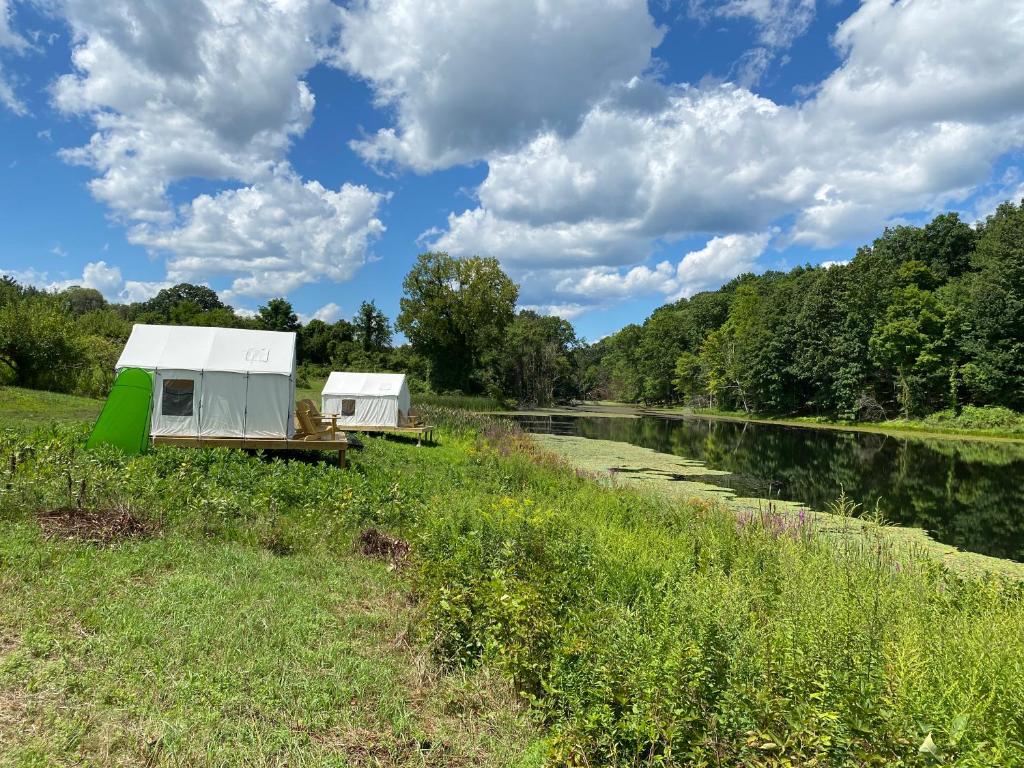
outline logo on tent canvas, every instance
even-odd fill
[[[245,351],[244,357],[247,362],[262,362],[264,363],[269,361],[269,348],[250,348]]]

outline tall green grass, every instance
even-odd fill
[[[226,450],[157,449],[131,460],[112,452],[84,452],[88,426],[53,426],[30,433],[0,430],[0,765],[302,766],[486,764],[536,766],[540,760],[536,733],[507,685],[482,674],[439,676],[423,643],[415,643],[418,609],[411,599],[409,580],[356,553],[354,539],[365,526],[408,522],[414,503],[398,472],[405,455],[416,456],[415,446],[367,440],[369,464],[380,454],[386,471],[365,473],[362,456],[354,455],[352,471],[341,471],[315,454],[287,461]],[[43,538],[35,519],[36,511],[77,506],[130,512],[156,529],[153,536],[104,546]]]
[[[805,521],[779,515],[770,508],[742,520],[699,502],[681,506],[633,492],[603,487],[537,455],[513,436],[478,446],[478,461],[499,484],[484,497],[451,495],[444,515],[431,515],[420,528],[423,583],[440,654],[452,664],[487,664],[505,669],[553,732],[553,761],[567,765],[1012,765],[1024,762],[1024,722],[1019,705],[1024,688],[1024,598],[1020,586],[995,580],[963,580],[895,545],[876,527],[877,535],[838,544]]]
[[[191,563],[214,541],[241,551],[284,551],[325,563],[350,551],[352,532],[368,525],[388,527],[413,541],[413,582],[423,618],[411,630],[452,671],[497,670],[513,683],[547,733],[547,759],[555,765],[988,766],[1024,764],[1024,597],[1019,586],[995,580],[964,580],[891,545],[883,535],[838,544],[806,522],[767,509],[742,519],[700,502],[681,504],[615,486],[540,454],[511,426],[438,410],[431,415],[450,422],[438,447],[420,448],[396,441],[370,439],[347,473],[319,463],[269,461],[226,450],[187,451],[164,448],[134,459],[80,451],[84,430],[6,436],[0,443],[3,465],[15,454],[17,468],[5,478],[0,522],[24,544],[4,552],[5,562],[19,562],[14,575],[0,577],[5,602],[0,619],[34,634],[60,600],[39,586],[40,572],[75,577],[31,532],[31,510],[74,503],[127,508],[157,520]],[[158,718],[168,705],[183,713],[197,702],[172,689],[167,701],[137,702],[147,678],[131,677],[117,703],[134,717]],[[276,704],[257,710],[255,723],[308,706],[285,684],[259,690]],[[230,700],[206,702],[182,722],[206,738],[205,718],[248,719]],[[187,657],[157,644],[150,661],[187,675]],[[77,694],[106,712],[88,693],[90,680],[69,663],[64,674]],[[306,658],[295,672],[309,675],[325,658],[288,643],[281,652]],[[327,681],[321,702],[338,722],[333,682]],[[160,582],[160,569],[141,568],[139,590]],[[301,755],[299,743],[289,736],[273,748]],[[260,752],[251,735],[240,741],[250,759]],[[465,714],[470,720],[499,716],[487,707]],[[70,606],[71,617],[91,616],[88,605]],[[326,644],[338,629],[319,623]],[[110,631],[86,620],[87,632]]]
[[[412,397],[413,407],[437,407],[453,409],[461,409],[473,412],[488,412],[509,410],[508,405],[503,401],[492,397],[457,394],[414,393]]]

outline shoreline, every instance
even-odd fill
[[[879,424],[804,421],[800,419],[779,419],[761,416],[654,407],[648,408],[626,404],[604,404],[596,403],[572,407],[538,408],[499,412],[482,412],[482,415],[496,416],[549,417],[553,416],[611,418],[638,418],[646,416],[679,420],[701,419],[736,422],[742,422],[808,429],[823,429],[835,431],[881,434],[910,439],[985,442],[1009,444],[1024,444],[1024,436],[1019,437],[1003,434],[991,434],[984,431],[956,430],[940,430],[907,426]]]
[[[759,512],[769,507],[783,514],[794,515],[802,510],[811,515],[822,533],[840,539],[847,537],[862,538],[870,533],[880,532],[911,553],[921,553],[964,576],[983,577],[992,574],[1018,581],[1024,581],[1024,563],[963,550],[935,540],[922,528],[886,524],[878,526],[861,517],[842,517],[828,512],[813,510],[803,503],[738,495],[734,490],[700,480],[674,479],[689,476],[704,478],[730,475],[727,471],[711,469],[701,462],[622,442],[580,437],[530,433],[530,437],[541,450],[557,456],[574,468],[600,475],[599,481],[621,484],[676,500],[696,499],[720,505],[737,513]]]

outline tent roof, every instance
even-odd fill
[[[332,372],[329,377],[322,391],[322,395],[352,395],[359,396],[392,397],[398,396],[405,386],[406,374],[384,373],[340,372]]]
[[[296,333],[210,327],[171,326],[136,324],[117,363],[117,369],[135,367],[149,370],[174,369],[197,371],[248,372],[290,375],[294,372]]]

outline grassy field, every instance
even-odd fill
[[[95,399],[57,393],[39,391],[9,386],[0,386],[0,428],[27,428],[62,421],[94,421],[98,416],[104,401]]]
[[[506,425],[459,412],[435,410],[430,417],[445,425],[439,447],[421,448],[399,440],[371,439],[346,472],[312,459],[284,461],[224,450],[157,449],[137,458],[81,451],[85,426],[6,431],[0,444],[0,765],[501,765],[991,766],[1023,763],[1024,597],[1018,585],[995,577],[966,579],[879,534],[838,542],[810,521],[761,509],[742,515],[716,504],[609,486],[601,476],[543,453]],[[134,535],[99,544],[82,541],[41,512],[71,507],[66,519],[138,520]],[[366,550],[368,528],[394,547]]]
[[[377,498],[358,497],[359,457],[351,474],[308,461],[270,462],[240,453],[158,450],[136,460],[88,456],[80,448],[101,403],[76,397],[4,388],[0,402],[0,453],[7,468],[12,454],[19,463],[0,489],[0,766],[89,765],[306,765],[311,766],[538,765],[543,751],[537,732],[509,683],[485,669],[441,671],[419,634],[422,620],[407,571],[361,553],[357,534],[369,524]],[[38,511],[77,505],[81,498],[86,509],[116,509],[145,522],[148,532],[103,546],[47,529]],[[415,448],[395,443],[397,453]]]

